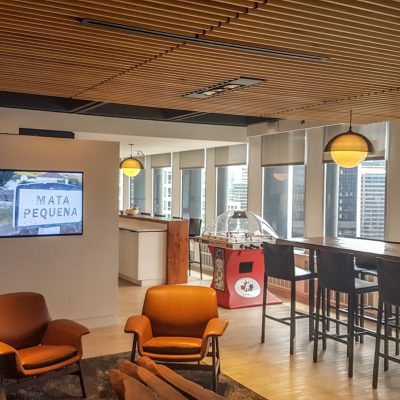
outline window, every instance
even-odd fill
[[[146,174],[146,170],[142,170],[136,177],[130,178],[130,207],[137,206],[139,207],[139,210],[144,211],[145,209],[145,190]]]
[[[165,168],[153,168],[153,213],[155,214],[164,215],[169,218],[171,218],[171,207],[172,175],[172,170],[170,166]]]
[[[205,220],[205,173],[203,168],[198,168],[194,169],[182,169],[182,215],[186,215],[190,218],[195,218]]]
[[[247,198],[248,176],[248,169],[247,165],[235,165],[237,166],[217,167],[217,215],[218,215],[229,210],[247,210]]]
[[[357,168],[345,169],[340,167],[332,163],[325,164],[325,236],[352,237],[358,237],[381,240],[384,238],[386,168],[386,164],[384,160],[371,160],[361,163]],[[341,204],[341,209],[339,214],[338,204]]]
[[[294,166],[268,166],[263,168],[263,179],[264,183],[263,190],[263,217],[275,230],[280,238],[297,237],[304,236],[304,202],[305,180],[305,169],[304,165],[296,165]]]

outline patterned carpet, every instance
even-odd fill
[[[129,359],[129,353],[121,353],[117,354],[85,359],[83,364],[88,399],[108,399],[113,400],[117,398],[109,382],[107,371],[112,368],[115,368],[119,362],[125,358]],[[32,385],[13,393],[7,393],[7,400],[65,400],[81,397],[81,393],[78,376],[64,376],[53,380]],[[220,376],[218,393],[227,399],[232,400],[264,400],[266,399],[225,375],[221,374]],[[179,371],[183,376],[196,382],[211,390],[211,377],[209,371]]]

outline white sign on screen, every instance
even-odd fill
[[[21,189],[19,192],[18,213],[16,221],[16,225],[20,228],[25,227],[56,225],[61,225],[65,224],[78,223],[82,221],[82,191],[78,190],[58,190],[36,189]]]

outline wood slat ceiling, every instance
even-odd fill
[[[0,0],[0,91],[36,94],[154,107],[278,118],[340,122],[347,121],[350,106],[356,123],[367,123],[400,118],[400,2],[396,0],[276,0],[264,1],[242,0],[138,0],[133,2],[129,0]],[[310,61],[290,59],[146,36],[82,25],[80,18],[89,18],[201,38],[329,57],[327,61]],[[182,97],[185,93],[240,76],[246,76],[265,79],[263,84],[205,100]]]

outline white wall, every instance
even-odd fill
[[[44,138],[15,135],[0,135],[0,168],[4,169],[70,171],[84,171],[84,182],[83,235],[24,238],[0,238],[0,269],[1,273],[0,293],[23,291],[33,291],[42,293],[46,298],[52,318],[69,318],[81,321],[91,327],[115,323],[116,309],[118,265],[118,169],[119,147],[117,143]]]

